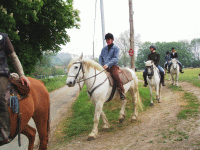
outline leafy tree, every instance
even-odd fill
[[[182,66],[188,67],[192,66],[192,61],[194,56],[191,50],[191,48],[190,44],[186,41],[181,41],[179,42],[161,42],[163,43],[158,42],[154,43],[146,42],[141,45],[139,49],[136,62],[136,67],[137,65],[138,69],[144,69],[145,65],[144,66],[144,61],[147,61],[148,55],[150,52],[149,46],[151,45],[155,45],[156,47],[156,52],[160,54],[160,61],[159,65],[163,67],[165,62],[164,57],[165,56],[167,51],[171,52],[171,48],[174,47],[178,54],[178,60],[184,65]]]
[[[66,2],[62,0],[7,0],[5,1],[0,1],[0,22],[1,20],[0,28],[0,32],[4,32],[8,34],[11,40],[17,54],[24,68],[25,74],[29,74],[34,71],[34,67],[37,62],[42,58],[43,52],[48,51],[58,52],[60,49],[60,45],[63,44],[63,45],[70,41],[70,39],[67,33],[66,28],[80,27],[77,22],[80,22],[79,15],[79,11],[73,8],[73,0],[66,0]]]

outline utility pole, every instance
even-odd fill
[[[104,17],[104,13],[103,0],[100,0],[101,16],[102,30],[103,46],[104,48],[106,46],[105,37],[104,38],[105,34],[105,26]]]
[[[129,50],[129,54],[131,58],[131,68],[135,68],[135,60],[134,45],[134,34],[133,19],[133,12],[132,8],[133,10],[132,4],[132,0],[129,0],[129,15],[130,29],[130,50],[134,51],[132,52],[134,53],[130,55],[130,51]]]

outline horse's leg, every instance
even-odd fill
[[[45,104],[47,105],[46,108],[39,108],[43,110],[39,111],[36,111],[34,114],[33,119],[36,125],[39,136],[40,142],[39,150],[45,150],[47,149],[48,139],[48,134],[50,126],[50,118],[49,114],[50,116],[49,104]]]
[[[102,103],[103,99],[102,101],[100,100],[95,104],[95,108],[94,121],[94,125],[92,131],[88,136],[88,139],[87,140],[89,141],[93,140],[97,137],[98,131],[98,127],[100,115],[102,113],[103,105],[103,101]]]
[[[33,150],[35,138],[36,133],[36,129],[32,127],[27,124],[27,125],[21,133],[25,135],[25,137],[26,135],[29,141],[29,143],[28,150]]]
[[[109,123],[105,114],[102,109],[101,115],[100,115],[104,124],[102,128],[105,130],[109,129],[110,127]]]
[[[152,88],[150,85],[149,87],[150,91],[150,95],[151,101],[150,106],[153,106],[153,102],[152,95],[153,97]]]
[[[127,102],[126,98],[125,100],[122,100],[122,106],[121,110],[119,114],[119,121],[120,123],[124,122],[126,115],[125,109]]]
[[[171,74],[171,84],[174,85],[174,77],[172,73]]]
[[[160,99],[160,94],[159,96],[160,92],[160,86],[161,84],[160,83],[156,85],[156,99],[159,103]]]

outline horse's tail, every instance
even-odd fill
[[[143,106],[139,93],[138,86],[137,88],[137,105],[138,105],[140,110],[143,111]]]

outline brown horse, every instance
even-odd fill
[[[50,127],[49,121],[50,113],[50,109],[49,94],[47,90],[42,81],[38,80],[28,77],[28,78],[30,82],[30,92],[28,97],[24,99],[19,102],[20,103],[21,123],[21,133],[25,135],[29,140],[29,144],[28,149],[31,150],[33,149],[35,138],[36,133],[36,129],[28,125],[28,123],[31,118],[32,117],[36,125],[37,130],[39,134],[40,141],[40,145],[39,149],[42,150],[46,150],[47,148],[48,139],[48,135]],[[16,133],[17,129],[17,114],[12,113],[10,106],[9,108],[10,117],[11,129],[11,135],[13,138]]]

